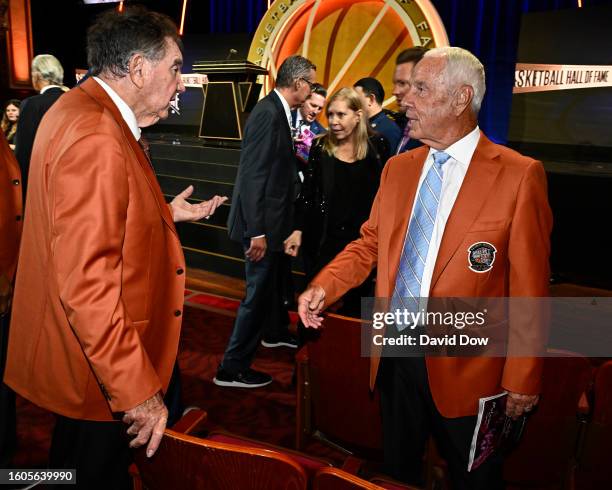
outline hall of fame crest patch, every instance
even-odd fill
[[[468,255],[469,269],[475,272],[480,273],[486,272],[491,269],[495,259],[496,248],[491,243],[485,242],[476,242],[468,248]]]

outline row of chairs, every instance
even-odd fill
[[[322,490],[420,490],[382,477],[369,481],[364,480],[341,469],[333,467],[329,461],[228,433],[212,432],[204,438],[190,435],[205,423],[206,413],[199,409],[189,412],[171,428],[167,430],[158,450],[152,458],[146,458],[144,447],[135,452],[135,464],[131,469],[135,490],[166,490],[171,489],[212,490],[303,490],[309,489]]]
[[[507,458],[504,476],[510,488],[589,489],[612,488],[612,467],[610,457],[612,453],[612,360],[596,366],[588,359],[578,354],[562,351],[550,351],[544,363],[543,390],[539,406],[531,415],[519,445]],[[362,457],[362,466],[367,468],[369,462],[381,460],[382,437],[378,396],[368,390],[369,359],[361,356],[360,345],[361,323],[354,319],[330,314],[325,321],[325,327],[316,341],[308,343],[297,355],[298,373],[298,390],[296,424],[296,449],[303,449],[308,441],[314,438],[343,451],[354,460]],[[443,462],[438,456],[432,443],[425,461],[427,488],[448,488]]]
[[[379,404],[376,394],[368,390],[369,359],[360,356],[360,321],[330,314],[319,338],[301,349],[296,357],[298,369],[296,451],[218,431],[210,433],[204,438],[193,436],[194,431],[205,423],[205,413],[200,410],[190,412],[167,432],[154,458],[146,458],[143,451],[137,452],[134,470],[136,489],[220,489],[262,490],[315,488],[322,490],[385,489],[416,489],[375,475],[371,471],[382,458]],[[608,462],[612,453],[612,360],[596,367],[587,359],[577,354],[555,351],[545,360],[543,390],[539,406],[531,415],[519,446],[507,459],[504,475],[510,489],[557,489],[578,490],[612,488],[612,468]],[[444,463],[431,444],[425,462],[428,489],[449,489]],[[302,452],[312,438],[324,442],[345,455],[342,468],[335,468],[329,460],[308,455]]]

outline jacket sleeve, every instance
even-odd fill
[[[266,187],[274,159],[279,128],[278,118],[271,111],[261,110],[251,114],[248,121],[242,148],[243,157],[240,163],[239,187],[241,212],[246,224],[245,236],[248,238],[266,234],[265,223],[265,207]]]
[[[541,356],[546,344],[548,329],[548,304],[545,298],[549,295],[549,275],[550,235],[552,227],[552,213],[548,204],[546,176],[541,162],[534,161],[528,166],[519,188],[516,206],[510,233],[508,256],[510,264],[509,277],[509,294],[510,298],[509,315],[508,354],[503,372],[502,385],[504,389],[521,394],[536,394],[540,391],[543,362]]]
[[[109,400],[111,410],[118,412],[133,408],[158,392],[162,386],[141,342],[140,337],[126,311],[121,291],[123,266],[122,246],[126,232],[127,212],[130,202],[128,178],[124,155],[118,140],[106,134],[93,134],[76,141],[62,156],[48,182],[52,234],[50,256],[59,287],[59,295],[69,322],[91,367]]]

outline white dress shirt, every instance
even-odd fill
[[[99,83],[115,104],[119,110],[124,120],[128,126],[134,137],[138,141],[141,136],[141,131],[138,125],[136,117],[133,111],[121,97],[107,84],[99,78],[94,76],[94,80]]]
[[[474,130],[444,150],[435,150],[431,148],[424,164],[415,196],[415,201],[413,205],[413,211],[420,188],[429,170],[433,164],[433,153],[437,151],[443,151],[451,156],[442,167],[442,184],[439,205],[436,217],[421,281],[420,297],[428,297],[434,268],[447,221],[451,212],[472,158],[480,138],[480,130],[477,125]]]
[[[292,126],[291,121],[291,109],[288,103],[281,93],[276,89],[274,89],[274,91],[278,97],[279,97],[284,109],[290,131]]]

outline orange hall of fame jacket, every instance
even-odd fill
[[[447,221],[434,268],[429,296],[443,298],[508,297],[548,297],[550,238],[552,215],[548,202],[546,177],[542,164],[505,147],[493,143],[482,133],[458,195]],[[422,147],[389,159],[385,167],[369,219],[362,225],[360,238],[347,246],[312,282],[323,287],[326,293],[326,304],[332,304],[347,290],[365,279],[373,267],[377,267],[376,297],[388,299],[392,296],[408,223],[420,176],[430,148]],[[537,357],[426,357],[430,389],[438,410],[444,417],[457,417],[477,414],[478,398],[495,394],[503,390],[525,394],[538,394],[541,387],[542,359]],[[477,242],[486,242],[496,247],[495,260],[487,272],[475,272],[470,267],[469,248]],[[380,361],[381,349],[373,346],[371,353],[370,386],[374,386]]]
[[[166,203],[150,163],[111,99],[93,78],[60,97],[45,116],[38,130],[32,155],[24,228],[15,289],[5,382],[18,393],[41,407],[69,418],[104,421],[113,419],[113,414],[128,410],[167,388],[177,354],[184,294],[185,263],[170,208]]]

